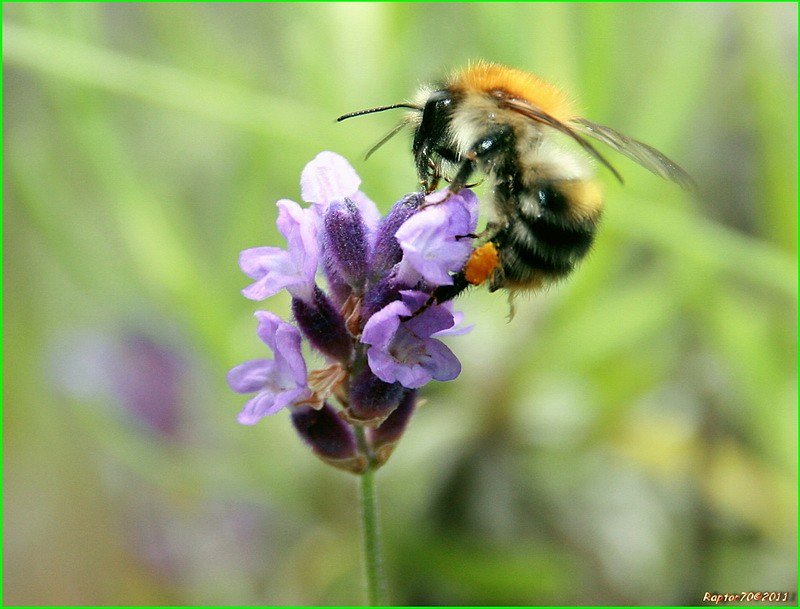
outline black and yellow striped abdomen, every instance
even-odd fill
[[[491,239],[500,254],[499,266],[489,283],[492,291],[502,288],[517,289],[536,289],[567,275],[574,270],[575,266],[588,252],[593,242],[601,211],[599,199],[593,205],[573,197],[587,194],[584,182],[562,180],[551,182],[539,182],[523,193],[515,193],[515,200],[523,203],[508,207],[506,222]]]

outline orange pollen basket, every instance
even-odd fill
[[[479,285],[485,282],[499,265],[499,255],[495,245],[491,242],[488,242],[473,251],[465,267],[465,278],[470,284]]]

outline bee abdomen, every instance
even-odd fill
[[[589,226],[567,227],[540,220],[520,220],[509,226],[506,242],[519,249],[528,249],[547,260],[578,259],[587,253],[594,241],[594,228]]]
[[[505,278],[514,281],[523,281],[538,272],[550,275],[559,276],[567,274],[573,270],[575,261],[567,257],[549,256],[542,255],[536,249],[512,242],[501,247],[501,263]]]
[[[578,222],[568,221],[564,216],[545,213],[535,216],[524,212],[520,209],[504,228],[494,238],[500,252],[504,280],[509,283],[520,284],[544,278],[557,278],[569,274],[590,249],[595,235],[595,223],[586,221]]]

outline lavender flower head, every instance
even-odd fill
[[[256,247],[241,252],[240,267],[254,282],[242,291],[248,299],[263,300],[286,288],[292,298],[293,325],[272,313],[258,310],[258,335],[272,352],[275,358],[253,360],[233,368],[228,375],[229,386],[238,393],[253,394],[238,417],[239,422],[249,425],[289,407],[296,431],[320,458],[335,466],[357,473],[383,464],[401,436],[415,408],[417,390],[432,380],[446,381],[456,378],[462,369],[456,355],[439,339],[469,330],[455,328],[462,316],[432,296],[436,288],[453,284],[452,275],[463,268],[472,251],[472,238],[477,222],[477,198],[467,188],[455,194],[445,190],[425,196],[416,192],[398,201],[382,219],[375,204],[360,190],[361,180],[345,158],[331,152],[322,152],[304,168],[301,178],[301,196],[308,208],[288,200],[279,200],[278,228],[286,240],[286,248]],[[302,350],[303,337],[311,347],[309,357],[320,366],[309,372]],[[369,434],[360,433],[359,427],[371,428]],[[334,397],[341,407],[332,406]]]

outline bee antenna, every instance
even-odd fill
[[[413,104],[403,102],[395,104],[366,109],[348,113],[338,117],[335,121],[339,122],[351,118],[368,114],[375,113],[398,108],[406,108],[422,112],[423,108]]]

